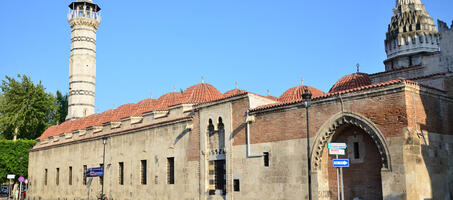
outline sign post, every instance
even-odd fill
[[[13,174],[8,174],[7,177],[7,179],[9,179],[8,195],[8,199],[10,199],[11,194],[12,190],[11,187],[12,183],[12,179],[15,179],[15,175]]]
[[[342,199],[343,200],[344,200],[344,192],[343,177],[342,168],[347,167],[349,167],[349,159],[340,159],[339,160],[338,155],[345,155],[345,150],[347,147],[346,143],[328,143],[329,154],[332,155],[336,155],[336,159],[333,159],[332,162],[337,171],[337,190],[338,200]],[[340,178],[341,180],[341,193],[340,190]],[[341,199],[340,196],[340,192],[341,194]],[[339,172],[340,170],[340,174],[339,176]]]
[[[16,198],[20,199],[22,190],[22,183],[24,182],[25,178],[22,176],[20,176],[18,180],[20,182],[19,189],[18,197]]]

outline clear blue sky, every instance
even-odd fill
[[[265,0],[176,0],[167,1],[143,0],[139,1],[95,0],[100,6],[103,19],[97,35],[97,65],[96,110],[100,112],[125,103],[136,102],[149,97],[151,91],[155,98],[165,93],[173,91],[173,86],[184,89],[200,82],[202,76],[222,92],[233,89],[236,80],[240,88],[265,95],[268,88],[273,96],[280,96],[286,89],[300,84],[301,76],[305,79],[304,83],[318,88],[326,92],[341,76],[355,72],[355,63],[360,63],[362,72],[373,73],[385,70],[382,62],[385,58],[384,41],[387,26],[391,18],[395,0],[376,0],[372,1],[354,0],[339,1]],[[68,91],[68,78],[70,46],[70,28],[67,22],[68,0],[50,1],[37,1],[15,0],[1,2],[0,23],[0,76],[2,80],[5,75],[13,76],[18,73],[29,75],[35,81],[41,80],[49,92]],[[422,0],[432,18],[450,22],[453,18],[453,0]]]

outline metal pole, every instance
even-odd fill
[[[306,102],[305,100],[306,112],[306,119],[307,131],[306,135],[307,143],[307,163],[308,181],[308,194],[309,200],[313,199],[312,198],[311,189],[311,167],[310,156],[310,152],[309,127],[309,104],[308,99]]]
[[[21,192],[22,186],[22,182],[20,182],[19,186],[19,190],[18,199],[20,200],[21,198]]]
[[[102,173],[102,185],[101,198],[104,199],[104,189],[105,175],[104,177],[105,173],[105,152],[106,138],[103,138],[103,158]]]
[[[336,168],[337,176],[337,192],[338,200],[340,200],[340,190],[339,175],[339,170],[340,169]],[[338,155],[336,155],[336,159],[338,159]]]
[[[11,196],[11,186],[12,182],[10,178],[9,180],[9,184],[8,191],[8,198],[7,199],[9,200]]]
[[[341,192],[342,200],[344,200],[344,190],[343,179],[343,175],[342,168],[340,168],[340,172],[341,184]]]

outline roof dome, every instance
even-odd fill
[[[283,102],[289,102],[293,101],[302,100],[302,94],[303,94],[305,89],[309,89],[307,90],[312,94],[312,98],[324,95],[324,94],[325,93],[320,90],[310,86],[304,86],[297,86],[289,89],[278,98],[278,101]]]
[[[155,109],[158,110],[167,110],[168,108],[169,107],[174,105],[181,104],[182,102],[183,95],[181,93],[177,92],[173,92],[165,94],[158,98],[155,104]]]
[[[147,99],[146,99],[139,102],[137,104],[135,112],[132,113],[132,116],[141,116],[143,112],[144,113],[149,112],[153,110],[154,110],[157,100],[155,100],[151,98]]]
[[[209,84],[203,83],[201,83],[190,87],[184,92],[183,97],[183,103],[196,104],[215,100],[224,97],[222,93],[218,91],[215,87]]]
[[[343,76],[340,80],[336,82],[332,88],[330,89],[329,93],[332,93],[347,90],[364,86],[371,85],[371,80],[368,75],[369,74],[363,73],[355,73],[349,75]]]
[[[228,91],[224,93],[225,98],[226,97],[242,94],[248,92],[246,91],[241,89],[235,88],[237,89],[233,89]]]

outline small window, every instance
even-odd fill
[[[175,183],[174,170],[174,157],[171,157],[167,158],[167,183],[169,184],[173,184]]]
[[[59,185],[59,177],[60,169],[58,168],[56,168],[56,180],[55,178],[56,185]]]
[[[44,185],[47,185],[48,171],[48,169],[45,169],[45,170],[44,174],[45,172],[44,177]]]
[[[263,155],[264,165],[265,167],[269,167],[269,152],[264,152]]]
[[[354,142],[354,159],[360,159],[359,143],[358,142]]]
[[[69,185],[72,185],[72,167],[70,166],[68,171],[68,175]]]
[[[124,164],[123,162],[119,162],[119,183],[120,185],[124,185]]]
[[[240,180],[238,179],[234,179],[234,190],[235,192],[239,192],[240,190]]]
[[[142,185],[146,185],[147,183],[147,161],[145,160],[141,160],[141,183]]]
[[[87,172],[87,165],[83,165],[83,185],[86,185],[87,183],[86,170]]]

